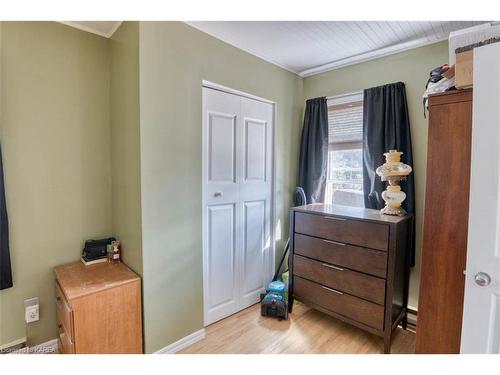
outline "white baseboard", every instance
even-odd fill
[[[156,354],[173,354],[178,352],[183,349],[188,347],[201,340],[205,337],[205,329],[201,329],[163,348],[153,353]]]

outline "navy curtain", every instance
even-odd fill
[[[405,85],[402,81],[364,90],[363,115],[363,184],[365,208],[382,209],[385,204],[380,194],[385,190],[385,184],[375,173],[375,169],[385,162],[384,153],[392,149],[403,152],[402,162],[413,167],[412,148],[409,117],[406,96]],[[406,194],[406,198],[402,205],[405,210],[409,213],[415,214],[415,193],[414,182],[415,170],[401,184],[401,188]],[[414,236],[412,235],[411,253],[409,258],[411,267],[415,265],[415,249]],[[413,234],[415,224],[413,219]]]
[[[299,164],[299,186],[303,188],[305,193],[307,203],[319,203],[324,201],[327,173],[328,141],[328,110],[326,97],[318,98],[306,100],[306,106],[303,125],[301,142]]]
[[[6,205],[4,183],[3,166],[1,148],[0,146],[0,290],[9,288],[13,286],[12,279],[9,245],[9,236],[8,219]]]

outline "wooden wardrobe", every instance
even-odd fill
[[[462,321],[467,243],[470,173],[472,115],[472,90],[462,90],[429,96],[429,117],[426,186],[421,269],[416,344],[416,353],[459,353]]]

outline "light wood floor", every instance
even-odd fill
[[[261,317],[259,303],[247,309],[211,325],[206,328],[206,338],[179,352],[184,354],[207,353],[218,354],[255,353],[270,353],[347,354],[359,353],[363,354],[383,352],[383,342],[382,338],[370,334],[302,304],[296,304],[288,321],[281,321],[271,318]],[[415,339],[414,333],[397,328],[393,337],[391,353],[407,354],[414,353]]]

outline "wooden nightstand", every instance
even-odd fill
[[[103,263],[86,266],[79,261],[71,264],[59,266],[54,269],[56,280],[55,286],[59,345],[59,351],[66,354],[111,353],[142,353],[141,283],[141,278],[122,263]]]

